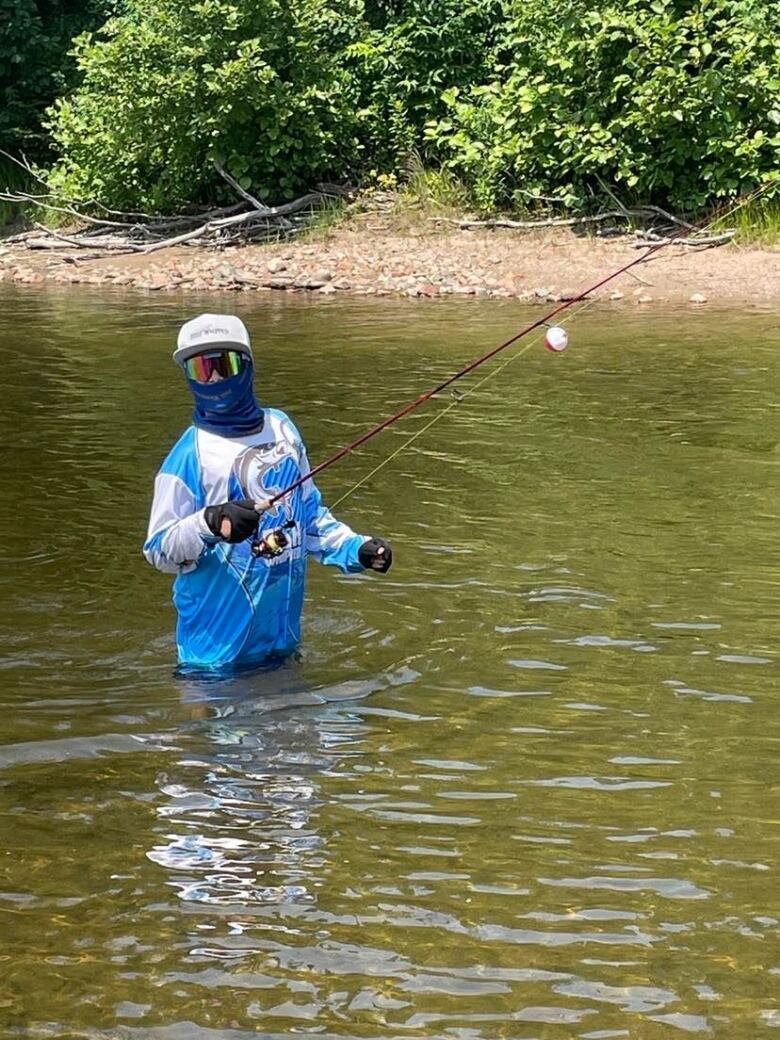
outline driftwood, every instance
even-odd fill
[[[676,245],[707,248],[724,244],[732,240],[737,229],[726,229],[717,235],[697,229],[695,225],[659,207],[652,205],[630,208],[624,207],[615,199],[619,208],[598,213],[567,218],[555,217],[526,220],[514,220],[506,218],[478,220],[441,217],[430,218],[432,222],[450,224],[465,230],[476,228],[501,228],[529,230],[563,227],[573,228],[607,222],[622,221],[625,227],[617,227],[611,224],[595,233],[626,234],[632,233],[629,225],[641,219],[650,226],[634,232],[636,236],[634,248],[643,248],[665,242],[672,242]],[[685,235],[681,234],[681,228],[691,233]]]
[[[611,219],[625,219],[632,211],[614,210],[592,215],[579,216],[570,218],[555,217],[530,220],[515,220],[504,218],[477,220],[438,217],[430,218],[433,222],[453,224],[462,229],[477,228],[494,228],[533,229],[553,227],[572,227],[584,224],[598,223]]]
[[[20,159],[0,150],[1,154],[19,166],[45,192],[0,191],[0,200],[26,207],[43,209],[65,218],[68,226],[59,232],[35,222],[33,228],[5,240],[33,250],[87,250],[91,257],[126,253],[144,254],[196,242],[215,248],[292,236],[305,229],[317,207],[332,199],[354,199],[352,190],[327,183],[288,203],[272,207],[246,190],[221,164],[214,162],[214,170],[240,197],[240,201],[228,206],[165,215],[112,210],[97,200],[72,199],[52,190],[24,157]],[[561,227],[582,228],[596,225],[598,235],[629,234],[640,223],[643,229],[635,232],[637,249],[668,241],[692,248],[708,248],[729,242],[736,232],[733,228],[714,235],[657,206],[625,207],[606,185],[601,185],[616,207],[596,214],[521,220],[506,218],[479,220],[438,217],[429,218],[435,223],[453,225],[462,229],[480,228],[530,230]],[[379,209],[394,207],[395,196],[374,192],[371,203]],[[531,196],[540,201],[559,203],[559,199]]]
[[[215,169],[220,175],[244,200],[249,202],[254,208],[260,212],[268,214],[270,208],[257,199],[248,192],[219,163],[215,161],[213,164]]]
[[[329,199],[349,197],[349,190],[321,184],[317,190],[278,206],[269,206],[245,190],[231,174],[216,162],[214,168],[240,197],[241,201],[225,207],[166,215],[113,210],[95,200],[77,200],[56,192],[0,191],[0,200],[31,208],[36,207],[66,218],[67,226],[58,231],[33,221],[33,229],[10,237],[6,241],[20,244],[31,250],[89,250],[91,258],[101,255],[115,256],[124,253],[145,254],[172,247],[196,242],[217,248],[253,241],[261,241],[294,235],[306,227],[317,208]],[[43,180],[24,158],[19,159],[0,151],[24,170],[31,179],[47,187]]]
[[[633,244],[635,248],[647,248],[665,242],[672,242],[676,245],[695,248],[708,248],[725,244],[731,241],[737,232],[735,228],[726,229],[721,233],[715,235],[702,233],[684,237],[678,235],[671,238],[661,235],[649,230],[638,233],[637,241]]]

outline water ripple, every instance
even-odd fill
[[[28,1040],[244,1040],[314,1034],[326,1040],[441,1040],[665,1038],[687,1033],[751,1040],[778,1028],[773,787],[779,724],[775,674],[776,518],[766,504],[779,364],[774,313],[629,315],[593,308],[577,320],[565,358],[531,350],[343,503],[337,512],[353,529],[390,537],[397,560],[386,578],[355,577],[312,566],[301,654],[277,668],[225,678],[175,674],[169,583],[140,557],[154,472],[192,407],[169,359],[177,327],[192,309],[220,311],[228,298],[25,292],[1,286],[0,331],[5,345],[2,476],[8,502],[46,502],[46,524],[26,524],[8,509],[0,547],[2,653],[0,701],[0,928],[3,963],[0,1035]],[[475,353],[476,342],[500,342],[532,314],[516,302],[329,301],[245,292],[229,300],[254,331],[262,400],[290,409],[318,461]],[[428,420],[422,411],[321,475],[320,490],[331,502]]]

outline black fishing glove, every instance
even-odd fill
[[[260,517],[251,499],[243,499],[206,507],[204,514],[205,522],[214,535],[229,543],[239,543],[254,535],[257,530]]]
[[[388,571],[392,563],[392,550],[388,542],[379,538],[371,538],[364,542],[358,550],[359,563],[366,569],[371,569],[383,573]]]

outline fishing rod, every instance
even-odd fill
[[[567,341],[565,330],[550,326],[551,320],[634,267],[646,262],[660,250],[672,244],[679,238],[690,234],[693,226],[687,225],[668,238],[649,246],[642,255],[625,264],[590,286],[561,303],[543,316],[523,327],[516,333],[488,351],[473,359],[454,373],[414,399],[346,445],[268,499],[256,502],[256,509],[261,513],[266,511],[310,480],[401,419],[521,339],[543,326],[548,327],[547,345],[550,350],[558,352],[564,349]],[[769,185],[764,185],[742,199],[733,209],[739,208],[759,196]],[[260,551],[261,541],[252,544],[255,555],[277,555],[276,551]],[[715,222],[731,210],[713,216],[700,224],[700,230]],[[286,539],[282,536],[283,545],[279,549],[280,553],[286,545]]]

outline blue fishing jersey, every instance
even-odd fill
[[[289,417],[280,410],[264,408],[264,425],[258,433],[228,438],[191,425],[164,460],[156,479],[147,539],[143,549],[146,559],[160,571],[175,574],[172,597],[178,613],[177,642],[180,664],[209,668],[259,663],[270,656],[290,653],[299,642],[307,556],[349,572],[363,571],[357,553],[366,539],[332,517],[311,478],[260,517],[258,537],[292,520],[295,526],[286,531],[290,543],[279,557],[253,557],[250,539],[233,545],[215,538],[204,520],[205,507],[239,499],[267,500],[310,471],[302,439]]]

